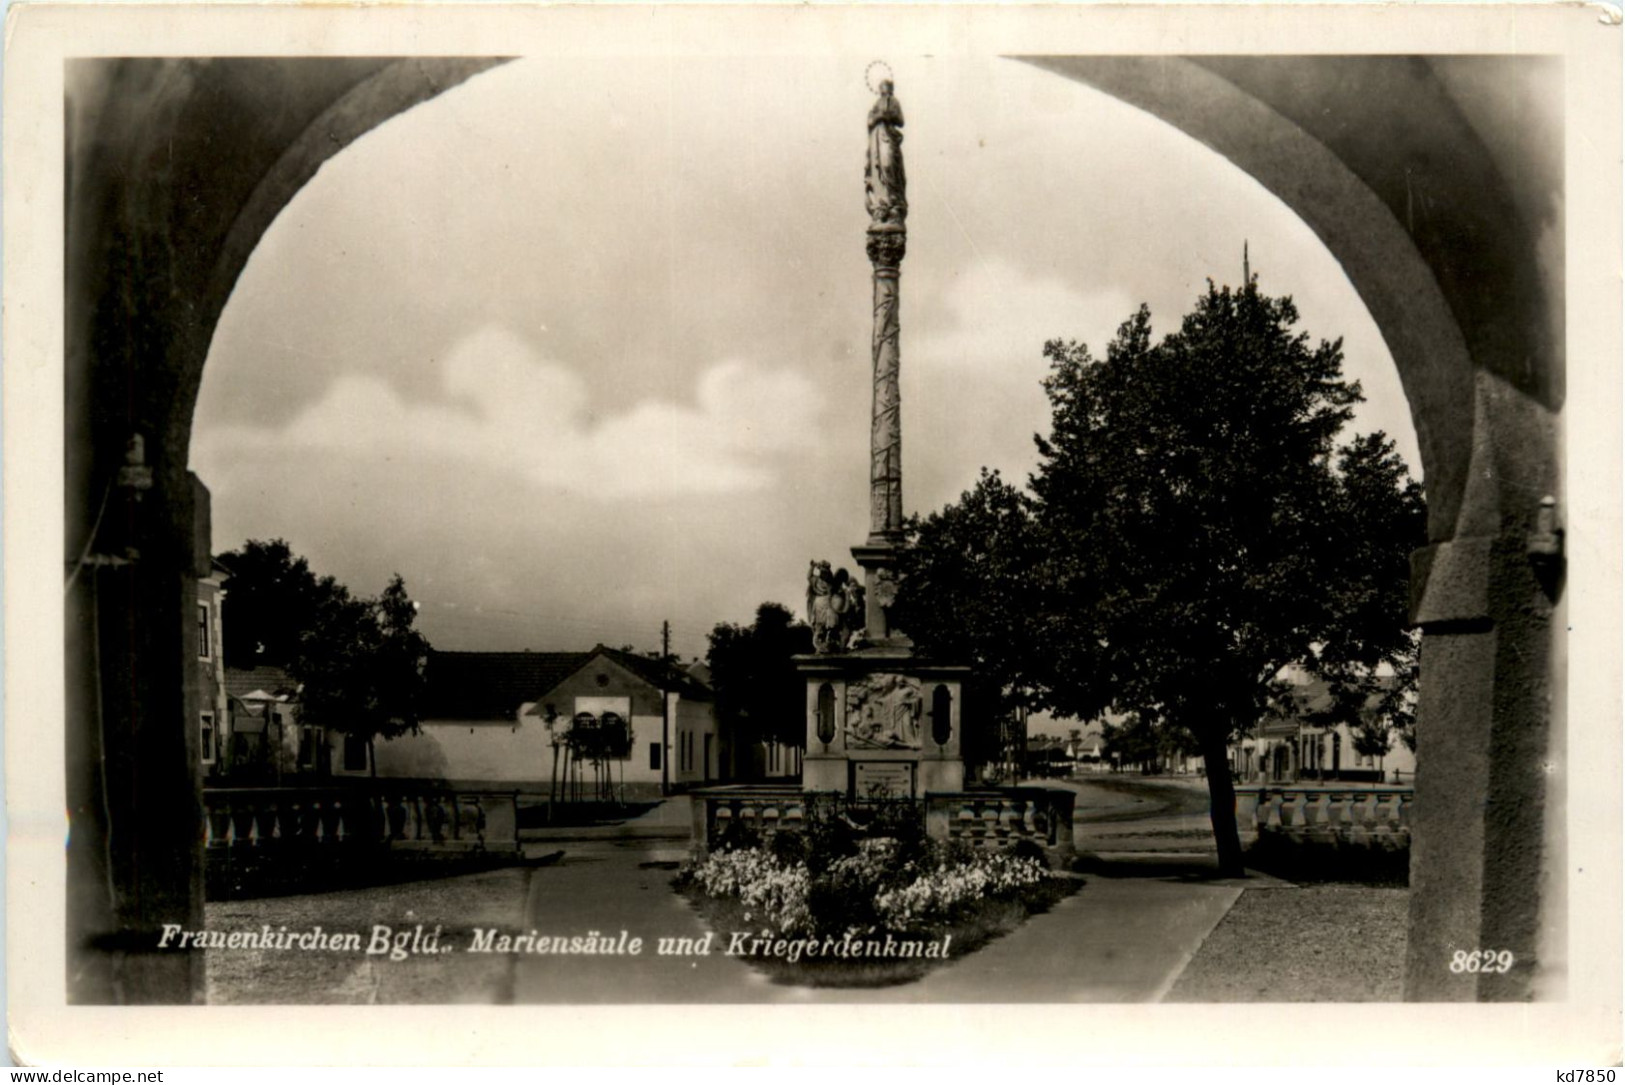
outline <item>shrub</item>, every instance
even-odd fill
[[[836,861],[857,853],[857,837],[851,826],[846,823],[837,804],[820,799],[809,800],[806,807],[805,824],[806,863],[811,873],[817,875],[824,873]]]
[[[1013,858],[1029,860],[1038,864],[1041,869],[1050,870],[1050,863],[1049,858],[1043,847],[1034,840],[1024,838],[1015,842],[1008,851]]]
[[[879,922],[893,931],[909,930],[923,924],[934,924],[950,921],[966,907],[988,897],[1015,897],[1025,889],[1043,882],[1046,876],[1045,868],[1032,860],[1007,854],[985,853],[965,864],[941,866],[933,870],[919,872],[912,880],[896,888],[882,891],[874,898],[874,909]]]
[[[740,851],[761,848],[761,839],[759,834],[747,824],[738,820],[730,820],[718,838],[715,846],[717,851]]]
[[[805,866],[781,864],[760,848],[715,852],[693,869],[689,876],[691,882],[709,895],[737,898],[744,907],[746,922],[762,921],[787,934],[807,930],[812,924],[808,909],[809,881]]]
[[[1409,883],[1410,840],[1407,835],[1378,833],[1361,840],[1336,835],[1306,839],[1278,830],[1260,832],[1258,839],[1246,852],[1246,862],[1258,870],[1296,882],[1330,882],[1386,886],[1403,886]]]
[[[787,830],[782,830],[773,834],[768,846],[770,853],[776,861],[784,865],[806,864],[808,852],[807,841],[802,834]]]
[[[813,879],[809,903],[818,934],[839,935],[851,930],[868,931],[879,925],[874,903],[878,893],[896,884],[912,870],[911,865],[900,861],[900,843],[893,838],[870,838],[857,843],[854,854],[833,861],[824,872]]]
[[[895,842],[895,856],[900,863],[924,861],[932,845],[926,834],[923,805],[910,801],[894,801],[880,804],[867,828],[873,837],[890,839]]]

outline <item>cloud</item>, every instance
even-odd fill
[[[999,257],[973,262],[938,288],[928,289],[923,320],[904,325],[903,366],[905,500],[912,510],[928,511],[952,501],[973,483],[981,466],[996,468],[1018,483],[1037,465],[1032,434],[1049,431],[1050,409],[1040,383],[1048,370],[1041,350],[1046,339],[1083,339],[1098,353],[1134,306],[1122,290],[1083,290],[1041,271],[1025,270]]]
[[[789,369],[770,369],[738,360],[718,362],[699,372],[693,405],[648,399],[615,404],[600,415],[592,386],[575,371],[542,358],[530,343],[504,327],[488,326],[461,339],[439,366],[443,399],[426,403],[408,402],[385,378],[370,374],[345,374],[332,381],[323,396],[281,427],[234,423],[200,429],[194,438],[193,459],[205,476],[227,474],[233,464],[279,452],[312,451],[374,459],[453,461],[517,477],[539,488],[609,500],[630,497],[733,493],[767,488],[777,481],[772,456],[813,446],[823,399],[809,380]]]
[[[943,321],[920,338],[919,355],[946,366],[987,370],[1014,362],[1024,371],[1042,365],[1041,348],[1046,339],[1083,339],[1099,354],[1119,325],[1131,315],[1137,305],[1124,290],[1114,289],[1085,292],[1057,278],[1023,269],[1006,260],[997,258],[976,262],[950,280],[940,293]]]

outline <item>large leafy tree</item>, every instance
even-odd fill
[[[1199,749],[1206,767],[1220,868],[1239,874],[1241,857],[1226,748],[1286,692],[1281,671],[1292,664],[1323,676],[1346,707],[1362,702],[1384,677],[1393,688],[1415,651],[1404,625],[1408,555],[1424,542],[1421,493],[1382,434],[1337,443],[1362,395],[1358,383],[1343,380],[1341,342],[1314,343],[1293,328],[1298,316],[1290,298],[1268,298],[1251,283],[1237,292],[1211,285],[1176,331],[1154,343],[1149,310],[1143,307],[1122,326],[1101,359],[1079,342],[1046,343],[1052,432],[1038,439],[1040,462],[1029,499],[988,481],[921,527],[917,544],[934,552],[909,559],[931,591],[955,593],[916,610],[911,634],[930,647],[953,644],[939,615],[974,614],[1009,648],[968,645],[972,658],[1004,668],[1005,680],[1057,714],[1083,718],[1124,713],[1177,746]],[[1015,612],[1001,618],[991,594],[1008,593]],[[925,528],[965,525],[965,538]],[[933,570],[958,569],[960,577],[930,576]],[[978,541],[994,555],[972,557]]]
[[[998,472],[984,469],[975,486],[961,496],[960,501],[924,518],[911,518],[908,527],[910,545],[900,552],[900,570],[905,587],[893,611],[896,622],[923,648],[945,659],[973,664],[987,692],[988,708],[1003,713],[1034,703],[1030,668],[1036,621],[1042,610],[1042,588],[1033,575],[1044,555],[1030,496],[1005,481]]]
[[[998,472],[984,469],[974,487],[953,504],[924,518],[911,517],[906,526],[909,544],[898,553],[903,588],[893,609],[893,618],[924,653],[949,661],[973,664],[973,677],[965,686],[962,714],[969,724],[964,733],[963,755],[971,766],[1014,766],[1024,761],[1025,737],[1021,710],[1039,706],[1032,665],[1036,646],[1042,639],[1043,587],[1034,574],[1044,556],[1031,496],[1005,481]]]
[[[249,540],[236,550],[220,555],[219,562],[230,571],[223,607],[223,644],[225,665],[239,669],[266,665],[286,668],[297,654],[301,637],[314,624],[318,610],[342,587],[331,577],[317,577],[305,558],[294,554],[285,539]]]
[[[721,622],[710,632],[707,659],[719,723],[746,742],[775,742],[799,747],[805,740],[805,692],[792,657],[813,651],[811,629],[779,603],[766,602],[760,605],[750,626]]]
[[[377,598],[358,597],[330,576],[318,577],[284,540],[249,541],[239,550],[221,556],[221,563],[232,572],[226,583],[223,623],[228,666],[274,665],[283,667],[300,687],[298,709],[301,721],[368,740],[394,737],[417,729],[429,642],[415,627],[416,607],[397,573]]]
[[[1311,344],[1289,298],[1268,298],[1251,283],[1237,292],[1210,286],[1178,330],[1154,344],[1146,307],[1125,323],[1101,360],[1078,343],[1048,343],[1053,432],[1038,443],[1042,461],[1033,482],[1060,610],[1073,620],[1055,623],[1048,696],[1060,711],[1087,717],[1112,707],[1193,739],[1205,762],[1221,870],[1239,874],[1241,858],[1227,745],[1254,725],[1281,690],[1280,674],[1290,664],[1320,673],[1349,696],[1375,679],[1380,663],[1402,657],[1412,643],[1404,627],[1408,553],[1424,542],[1421,495],[1384,436],[1372,435],[1339,450],[1337,442],[1362,396],[1358,383],[1343,380],[1341,341]]]

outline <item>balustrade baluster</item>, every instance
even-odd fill
[[[1348,827],[1348,834],[1351,840],[1362,841],[1369,837],[1371,832],[1371,795],[1357,791],[1349,796],[1346,811],[1346,820]]]
[[[1299,818],[1300,813],[1301,797],[1297,792],[1283,790],[1279,797],[1279,811],[1281,828],[1285,830],[1301,825]]]
[[[1324,791],[1303,794],[1303,828],[1314,836],[1324,836],[1329,829],[1329,806],[1328,797]]]
[[[267,798],[255,804],[253,844],[257,847],[263,847],[272,843],[276,837],[276,829],[277,807],[274,798]]]
[[[252,846],[254,812],[255,807],[251,799],[231,804],[229,815],[232,827],[232,845],[237,846]]]
[[[221,828],[219,824],[219,813],[218,808],[206,808],[204,814],[204,842],[207,849],[221,846],[225,843],[221,838]]]

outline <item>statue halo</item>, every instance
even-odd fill
[[[872,93],[879,95],[879,84],[888,81],[894,81],[895,75],[887,62],[878,59],[869,63],[865,70],[864,79],[867,89]],[[874,71],[877,67],[884,68],[884,77],[877,82],[874,78]]]

